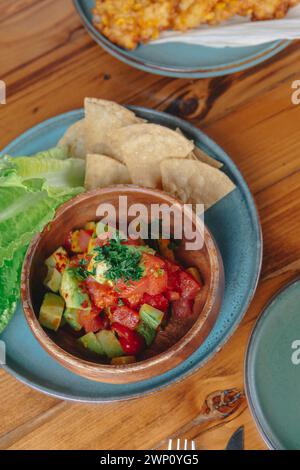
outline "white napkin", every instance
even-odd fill
[[[203,25],[197,29],[190,30],[184,33],[180,33],[172,31],[164,32],[159,39],[151,42],[150,44],[160,44],[170,42],[180,42],[189,44],[204,45],[214,47],[234,47],[256,45],[284,39],[292,40],[300,38],[300,4],[290,10],[284,19],[253,22],[246,18],[236,17],[229,21],[220,25],[214,26]]]

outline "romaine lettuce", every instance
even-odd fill
[[[0,157],[0,334],[6,326],[14,313],[19,298],[20,278],[21,267],[27,247],[34,235],[43,229],[46,224],[53,219],[57,207],[84,190],[83,186],[84,176],[84,162],[66,157],[65,151],[61,149],[53,149],[37,154],[32,157]]]
[[[5,329],[14,314],[20,294],[20,280],[22,263],[27,249],[23,247],[16,251],[12,260],[3,262],[5,263],[0,269],[0,334]]]
[[[66,187],[83,186],[84,181],[85,163],[83,160],[70,158],[65,160],[60,160],[53,158],[40,158],[37,156],[32,157],[17,157],[19,158],[5,157],[10,170],[15,169],[17,173],[23,180],[35,178],[45,178],[49,186],[55,186],[53,187],[61,186]]]

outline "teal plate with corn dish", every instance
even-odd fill
[[[58,398],[87,402],[102,402],[129,399],[153,392],[181,380],[201,367],[226,343],[241,321],[255,292],[261,268],[262,250],[261,228],[255,205],[250,192],[243,178],[234,163],[220,147],[203,133],[185,121],[165,113],[139,107],[130,107],[137,115],[149,121],[175,129],[180,128],[187,137],[194,140],[195,144],[224,164],[224,170],[236,184],[236,189],[206,212],[206,223],[215,238],[223,259],[225,274],[225,292],[221,310],[216,323],[207,339],[187,360],[167,373],[151,379],[124,385],[115,385],[88,380],[74,374],[61,366],[48,355],[35,339],[28,326],[20,305],[11,323],[0,337],[6,344],[6,363],[4,369],[24,383],[42,392]],[[53,147],[69,127],[84,116],[83,110],[78,110],[55,117],[36,126],[19,137],[4,149],[2,153],[8,153],[13,156],[28,155]]]
[[[222,76],[242,71],[259,64],[269,59],[279,53],[289,45],[291,41],[274,41],[270,43],[253,46],[241,47],[230,47],[218,48],[180,43],[151,44],[139,46],[135,51],[128,51],[114,44],[103,35],[94,26],[92,20],[92,9],[95,4],[95,0],[73,0],[74,5],[79,15],[84,26],[90,35],[102,48],[115,57],[129,65],[144,71],[164,76],[183,78],[204,78]]]
[[[299,313],[300,299],[300,278],[280,291],[267,306],[255,326],[250,339],[246,360],[246,386],[248,401],[254,418],[264,440],[271,449],[282,450],[300,450],[300,406],[299,402],[300,388],[300,317]]]

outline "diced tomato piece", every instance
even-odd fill
[[[154,275],[149,275],[149,286],[147,291],[150,295],[154,296],[163,293],[167,288],[168,278],[167,274],[164,270],[162,273],[158,273],[157,275],[153,274]]]
[[[179,273],[181,272],[181,268],[176,264],[169,261],[166,261],[166,267],[168,275],[168,283],[167,287],[168,291],[179,292],[180,286]]]
[[[123,301],[124,305],[125,305],[130,308],[134,310],[139,310],[139,308],[142,304],[141,303],[142,297],[141,297],[138,299],[133,298],[129,297],[130,298],[124,298],[124,296],[121,300]]]
[[[72,251],[71,247],[72,243],[72,232],[73,231],[69,232],[65,240],[64,245],[64,247],[70,254]]]
[[[80,231],[79,229],[78,240],[78,245],[79,249],[83,252],[86,252],[88,249],[88,247],[92,234],[90,231],[88,231],[81,229]]]
[[[177,292],[169,290],[170,291],[167,291],[165,295],[166,295],[166,298],[170,301],[175,301],[180,299],[180,294]]]
[[[86,223],[85,224],[83,228],[87,231],[91,233],[92,236],[95,233],[96,229],[96,222],[94,221],[90,221]]]
[[[66,238],[64,245],[68,252],[73,253],[82,253],[87,252],[89,243],[92,236],[90,231],[89,231],[81,229],[79,230],[70,231]]]
[[[175,318],[179,319],[183,319],[188,317],[192,315],[193,311],[192,309],[193,305],[193,301],[184,298],[180,298],[180,299],[172,303],[172,314]]]
[[[140,354],[143,349],[144,349],[145,345],[144,339],[137,333],[133,331],[136,335],[134,339],[132,338],[129,340],[125,338],[119,338],[120,343],[122,348],[124,352],[125,353],[129,355],[136,355]]]
[[[106,231],[108,232],[103,232],[97,235],[98,239],[102,242],[102,246],[109,243],[109,242],[113,237],[114,233],[111,231]]]
[[[87,287],[90,296],[92,300],[96,307],[100,309],[106,308],[116,304],[118,299],[117,293],[110,285],[106,284],[101,284],[96,281],[91,277],[88,277],[85,283]]]
[[[165,260],[165,262],[166,268],[169,274],[172,273],[176,272],[181,270],[181,267],[176,263],[169,260]]]
[[[111,314],[110,319],[112,323],[117,323],[129,328],[129,329],[134,330],[137,326],[139,322],[140,318],[139,317],[139,313],[125,305],[123,306],[119,306],[113,309],[112,310]]]
[[[163,312],[167,312],[169,304],[168,300],[163,294],[151,295],[147,294],[149,293],[145,293],[142,299],[142,304],[147,304]]]
[[[168,282],[168,278],[165,261],[158,257],[147,253],[143,253],[142,258],[142,262],[145,268],[145,275],[148,280],[148,284],[146,292],[147,292],[151,295],[155,295],[160,294],[166,290]]]
[[[145,253],[142,254],[142,262],[145,268],[147,274],[149,274],[157,271],[160,269],[165,269],[166,267],[166,262],[162,259],[159,257],[145,252]]]
[[[143,350],[145,346],[145,342],[143,337],[139,335],[136,331],[131,330],[125,326],[118,323],[113,323],[112,328],[117,334],[122,348],[124,352],[129,355],[137,355]]]
[[[84,230],[88,233],[91,238],[94,234],[96,232],[92,229],[85,228]]]
[[[137,305],[145,292],[147,291],[148,287],[148,278],[143,276],[140,280],[127,283],[123,281],[118,281],[116,285],[116,290],[122,299],[128,299],[130,305]]]
[[[145,292],[151,295],[156,295],[164,292],[167,288],[167,274],[164,268],[165,264],[162,259],[153,255],[147,253],[143,253],[142,258],[142,262],[145,271],[143,277],[139,280],[130,282],[129,284],[119,280],[116,285],[116,290],[122,299],[127,299],[129,306],[134,307],[138,305]]]
[[[140,238],[136,240],[134,239],[129,238],[129,239],[122,241],[123,246],[124,245],[133,246],[141,246],[143,243],[141,239]]]
[[[178,292],[179,292],[180,288],[180,282],[179,275],[180,271],[176,272],[170,273],[168,275],[168,279],[167,288],[169,291]]]
[[[98,308],[95,304],[92,304],[91,306],[90,315],[94,317],[96,317],[101,314],[103,310]]]
[[[79,318],[78,318],[80,325],[84,328],[87,333],[90,332],[96,332],[103,329],[107,328],[109,324],[107,317],[101,316],[100,317],[100,312],[98,308],[93,307],[91,311],[85,311],[83,310],[79,312]]]
[[[69,265],[71,267],[76,267],[80,266],[83,261],[84,261],[86,265],[88,265],[90,261],[91,257],[91,255],[85,254],[79,254],[70,258]]]
[[[82,325],[87,333],[90,332],[97,332],[100,330],[105,329],[105,323],[103,319],[99,316],[98,317],[86,319],[83,323],[83,325]]]
[[[201,285],[193,276],[186,272],[181,269],[177,264],[167,261],[166,260],[166,265],[168,273],[168,298],[171,300],[176,300],[176,295],[173,293],[179,293],[183,297],[193,301],[195,297],[201,287]]]
[[[182,270],[179,274],[180,288],[180,292],[182,297],[189,300],[194,300],[201,286],[195,278],[189,274]]]

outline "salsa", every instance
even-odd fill
[[[202,286],[201,275],[196,267],[185,269],[176,261],[176,247],[168,240],[158,240],[154,248],[141,239],[135,240],[126,238],[117,230],[104,225],[100,222],[89,222],[82,228],[69,233],[63,247],[59,247],[45,262],[48,270],[44,283],[47,290],[40,309],[39,320],[43,327],[56,331],[60,328],[67,328],[77,333],[80,347],[109,361],[113,364],[126,364],[134,362],[152,345],[158,332],[164,330],[174,311],[178,317],[192,314],[195,299]]]

